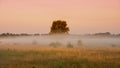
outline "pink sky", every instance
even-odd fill
[[[70,28],[70,33],[79,34],[87,33],[104,32],[108,31],[114,33],[119,33],[120,31],[120,0],[0,0],[0,33],[6,32],[21,33],[25,33],[23,32],[30,33],[48,33],[49,31],[53,20],[55,20],[59,19],[67,21],[68,25]]]

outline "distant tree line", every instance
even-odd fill
[[[108,36],[113,35],[109,32],[104,32],[106,33],[98,33],[92,34],[96,36],[98,35],[99,37],[99,35]]]
[[[38,36],[43,35],[41,36],[48,35],[50,34],[31,34],[23,33],[19,34],[11,33],[2,33],[1,35],[0,33],[0,37],[4,37],[15,36]],[[119,34],[112,34],[109,32],[106,32],[102,33],[98,33],[90,34],[86,34],[86,36],[120,36],[120,32]]]
[[[109,32],[105,32],[103,33],[99,33],[89,34],[86,35],[90,36],[120,36],[120,34],[112,34]]]
[[[1,35],[0,33],[0,37],[4,37],[13,36],[39,36],[41,34],[31,34],[23,33],[19,34],[11,33],[2,33]]]

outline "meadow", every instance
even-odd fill
[[[111,37],[87,36],[75,36],[71,35],[55,36],[50,36],[44,35],[46,36],[32,36],[14,37],[1,37],[0,40],[0,68],[120,68],[120,37]]]
[[[44,47],[37,45],[32,45],[32,44],[28,46],[22,45],[0,45],[0,68],[120,68],[120,48],[118,47],[100,47],[102,48],[97,47],[93,48],[79,47],[58,47],[44,46]]]

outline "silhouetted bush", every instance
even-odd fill
[[[78,46],[81,46],[82,45],[82,41],[80,40],[78,40],[77,43]]]
[[[53,42],[48,45],[51,47],[58,47],[62,45],[61,43],[57,42]]]
[[[116,45],[114,44],[110,45],[113,47],[116,47]]]
[[[32,44],[34,45],[38,44],[36,40],[33,40]]]
[[[0,41],[0,45],[2,42],[3,41]]]
[[[37,68],[34,66],[32,66],[32,68]]]
[[[75,46],[73,45],[69,42],[67,45],[67,48],[73,48]]]

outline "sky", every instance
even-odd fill
[[[50,28],[54,20],[63,20],[67,21],[68,26],[70,29],[70,33],[73,34],[81,34],[92,33],[103,32],[120,33],[120,0],[0,0],[0,33],[8,32],[15,33],[48,33],[50,32]]]

